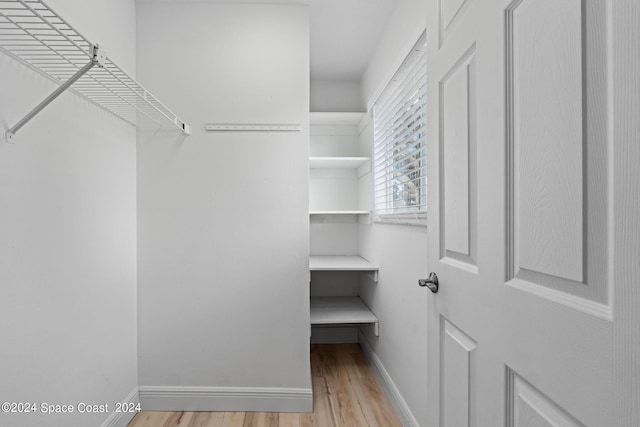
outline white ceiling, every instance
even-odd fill
[[[208,0],[212,2],[241,3],[282,3],[307,4],[310,8],[310,42],[311,80],[359,81],[389,20],[398,0]],[[172,1],[170,0],[137,0],[141,1]]]
[[[310,7],[310,18],[311,80],[338,80],[359,81],[396,5],[397,0],[307,0]]]

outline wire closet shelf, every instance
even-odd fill
[[[160,127],[168,124],[179,129],[186,135],[190,135],[190,126],[182,120],[130,76],[109,59],[98,45],[91,43],[41,0],[0,0],[0,50],[58,83],[60,87],[18,123],[6,132],[7,141],[11,142],[16,132],[50,102],[72,85],[71,90],[135,126],[138,122],[138,118],[148,119]]]

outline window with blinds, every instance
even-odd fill
[[[426,34],[423,34],[375,103],[373,109],[374,135],[375,209],[376,219],[384,221],[423,223],[426,216],[427,203],[426,196]]]

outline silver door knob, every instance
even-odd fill
[[[428,278],[426,279],[419,279],[418,284],[422,287],[427,287],[431,292],[436,293],[438,292],[439,286],[438,278],[436,273],[434,272],[430,272]]]

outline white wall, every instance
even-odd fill
[[[427,343],[427,291],[417,285],[417,280],[427,276],[427,227],[383,224],[365,225],[360,223],[360,255],[379,265],[379,276],[377,284],[363,278],[359,294],[379,319],[380,331],[379,337],[375,336],[369,328],[362,328],[368,343],[378,357],[400,393],[413,417],[422,425],[426,425],[427,382],[426,367]]]
[[[355,81],[324,81],[311,81],[310,92],[310,111],[315,112],[358,112],[365,111],[365,105],[362,101],[362,96],[359,82]]]
[[[417,286],[417,280],[427,276],[427,228],[420,226],[394,225],[375,223],[371,225],[359,224],[359,254],[380,265],[378,284],[364,279],[360,287],[361,297],[369,306],[379,319],[380,331],[379,337],[374,336],[368,328],[362,328],[365,338],[400,395],[401,407],[395,407],[408,424],[426,425],[427,381],[426,369],[427,345],[427,291]],[[415,0],[400,0],[361,82],[363,102],[370,107],[424,30],[426,23],[426,2]],[[361,209],[373,209],[373,174],[369,173],[360,180],[360,193]],[[363,152],[371,150],[373,137],[372,123],[362,127],[360,138]]]
[[[427,2],[423,0],[398,0],[396,7],[391,17],[375,51],[360,81],[362,101],[363,105],[370,107],[379,94],[389,81],[425,29],[426,21]],[[437,28],[433,30],[433,37],[436,37]],[[427,36],[428,41],[432,35],[430,31]]]
[[[116,421],[113,415],[114,403],[125,400],[137,387],[136,332],[136,135],[134,127],[68,91],[50,105],[17,133],[14,146],[0,141],[0,319],[2,327],[0,393],[3,402],[31,402],[55,404],[109,404],[109,414],[0,414],[0,425],[31,426],[93,426]],[[88,38],[103,45],[112,57],[131,73],[135,73],[135,5],[133,0],[49,0],[48,4]],[[0,121],[3,133],[56,88],[55,84],[0,52]]]
[[[141,81],[193,126],[193,135],[187,138],[164,132],[139,134],[138,160],[139,282],[139,339],[141,400],[146,408],[185,409],[212,409],[249,408],[243,393],[256,390],[268,396],[270,390],[295,389],[293,394],[310,393],[309,341],[309,226],[308,221],[309,43],[308,10],[307,6],[182,2],[138,2],[138,73]],[[301,124],[301,132],[204,132],[204,123],[288,123]],[[287,410],[286,398],[253,409]],[[185,397],[182,387],[197,387],[198,398]],[[229,391],[240,394],[240,404],[229,401]]]

